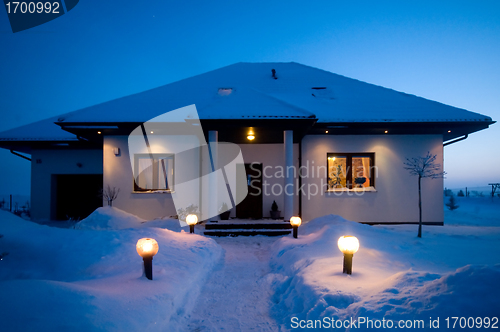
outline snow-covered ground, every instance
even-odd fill
[[[313,220],[299,229],[299,239],[283,238],[274,243],[271,261],[272,270],[281,277],[276,278],[273,310],[282,326],[289,329],[300,325],[307,326],[308,320],[320,320],[323,327],[328,327],[332,319],[343,321],[353,319],[358,322],[356,327],[348,326],[355,330],[367,328],[367,318],[377,325],[382,319],[389,320],[396,326],[400,320],[407,324],[406,320],[423,320],[426,329],[430,329],[430,319],[440,319],[440,328],[447,329],[446,317],[500,317],[500,221],[500,198],[465,198],[459,201],[460,209],[446,212],[445,226],[424,226],[422,239],[417,238],[417,226],[411,225],[385,226],[370,226],[354,223],[332,215]],[[360,249],[353,257],[353,272],[350,276],[342,273],[343,257],[337,246],[337,239],[343,235],[354,235],[360,240]],[[479,326],[480,320],[467,322],[475,327]]]
[[[445,212],[445,226],[424,226],[422,239],[417,238],[417,225],[367,226],[345,220],[338,216],[325,216],[303,224],[299,229],[299,239],[288,237],[272,238],[265,237],[209,238],[201,236],[202,227],[196,227],[197,234],[189,234],[173,219],[145,221],[114,208],[101,208],[73,229],[63,229],[32,224],[4,211],[0,211],[0,253],[8,250],[9,254],[0,263],[0,313],[1,331],[58,331],[62,330],[109,331],[290,331],[301,325],[322,323],[325,328],[336,319],[357,321],[359,327],[370,326],[360,322],[370,318],[375,325],[390,320],[394,325],[422,320],[428,331],[430,322],[439,318],[440,328],[446,329],[446,317],[475,317],[474,326],[490,317],[490,328],[500,313],[500,199],[473,197],[458,199],[459,209]],[[154,237],[159,242],[160,250],[154,261],[154,281],[141,277],[142,262],[135,250],[135,242],[141,237]],[[342,254],[337,247],[337,238],[345,234],[356,235],[360,241],[360,248],[353,259],[353,275],[342,274]]]
[[[279,327],[270,312],[272,291],[271,286],[272,277],[269,264],[271,245],[275,242],[276,238],[261,236],[254,237],[220,238],[215,239],[225,250],[225,260],[211,275],[199,297],[192,313],[188,318],[186,330],[203,332],[224,330],[229,331],[277,331]]]
[[[183,232],[179,233],[157,228],[143,228],[99,231],[93,230],[64,229],[38,225],[24,220],[4,211],[0,211],[0,234],[5,235],[0,240],[0,252],[10,252],[0,263],[0,331],[9,331],[183,331],[182,319],[196,303],[196,299],[210,272],[220,259],[222,250],[212,239]],[[142,277],[142,258],[137,254],[135,246],[138,238],[153,237],[159,242],[159,251],[153,260],[153,281]],[[123,216],[123,211],[115,210],[115,216]]]

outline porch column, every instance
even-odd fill
[[[293,205],[294,201],[294,190],[293,183],[294,179],[293,158],[293,130],[285,130],[284,133],[284,146],[285,168],[285,185],[283,189],[284,197],[284,220],[288,222],[293,215],[294,207]]]
[[[210,217],[209,220],[218,220],[217,201],[217,176],[211,176],[209,182],[209,209],[208,209]],[[218,131],[209,131],[208,136],[209,142],[210,164],[211,172],[215,172],[218,167]],[[212,174],[215,175],[215,173]]]

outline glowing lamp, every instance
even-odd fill
[[[341,252],[344,254],[343,273],[352,274],[352,262],[353,254],[359,250],[359,242],[356,237],[347,235],[348,236],[343,236],[339,238],[338,242],[338,246]]]
[[[297,239],[298,227],[301,225],[302,221],[300,217],[295,217],[295,216],[290,218],[290,224],[292,225],[293,233],[293,237]]]
[[[156,240],[149,238],[143,238],[138,241],[136,245],[136,249],[139,255],[143,257],[144,265],[144,272],[146,277],[150,280],[152,280],[152,264],[153,256],[157,254],[159,248]]]
[[[193,214],[188,214],[186,218],[186,223],[189,225],[190,229],[190,233],[194,233],[194,227],[198,221],[198,219],[197,215]]]
[[[256,137],[252,134],[251,134],[247,136],[247,139],[250,140],[254,140],[255,138]]]

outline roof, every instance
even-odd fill
[[[54,123],[57,122],[58,117],[52,117],[47,119],[46,119],[29,124],[5,131],[0,132],[0,141],[75,141],[78,139],[75,135],[63,130]]]
[[[76,136],[64,132],[57,126],[52,126],[50,122],[69,123],[140,123],[145,122],[163,113],[195,103],[201,120],[232,120],[254,118],[266,119],[289,118],[316,118],[318,123],[407,123],[466,122],[493,123],[490,117],[390,89],[367,83],[315,68],[292,62],[290,63],[238,63],[156,88],[106,102],[5,132],[0,133],[0,140],[16,138],[31,139],[69,139]],[[276,80],[271,73],[273,68],[276,72]]]

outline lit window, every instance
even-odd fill
[[[370,187],[374,187],[374,153],[327,153],[328,176],[327,181],[329,190],[340,189],[366,188]]]
[[[169,190],[173,190],[174,168],[174,154],[136,154],[134,157],[134,174],[136,175],[134,183],[134,191],[140,191]]]

